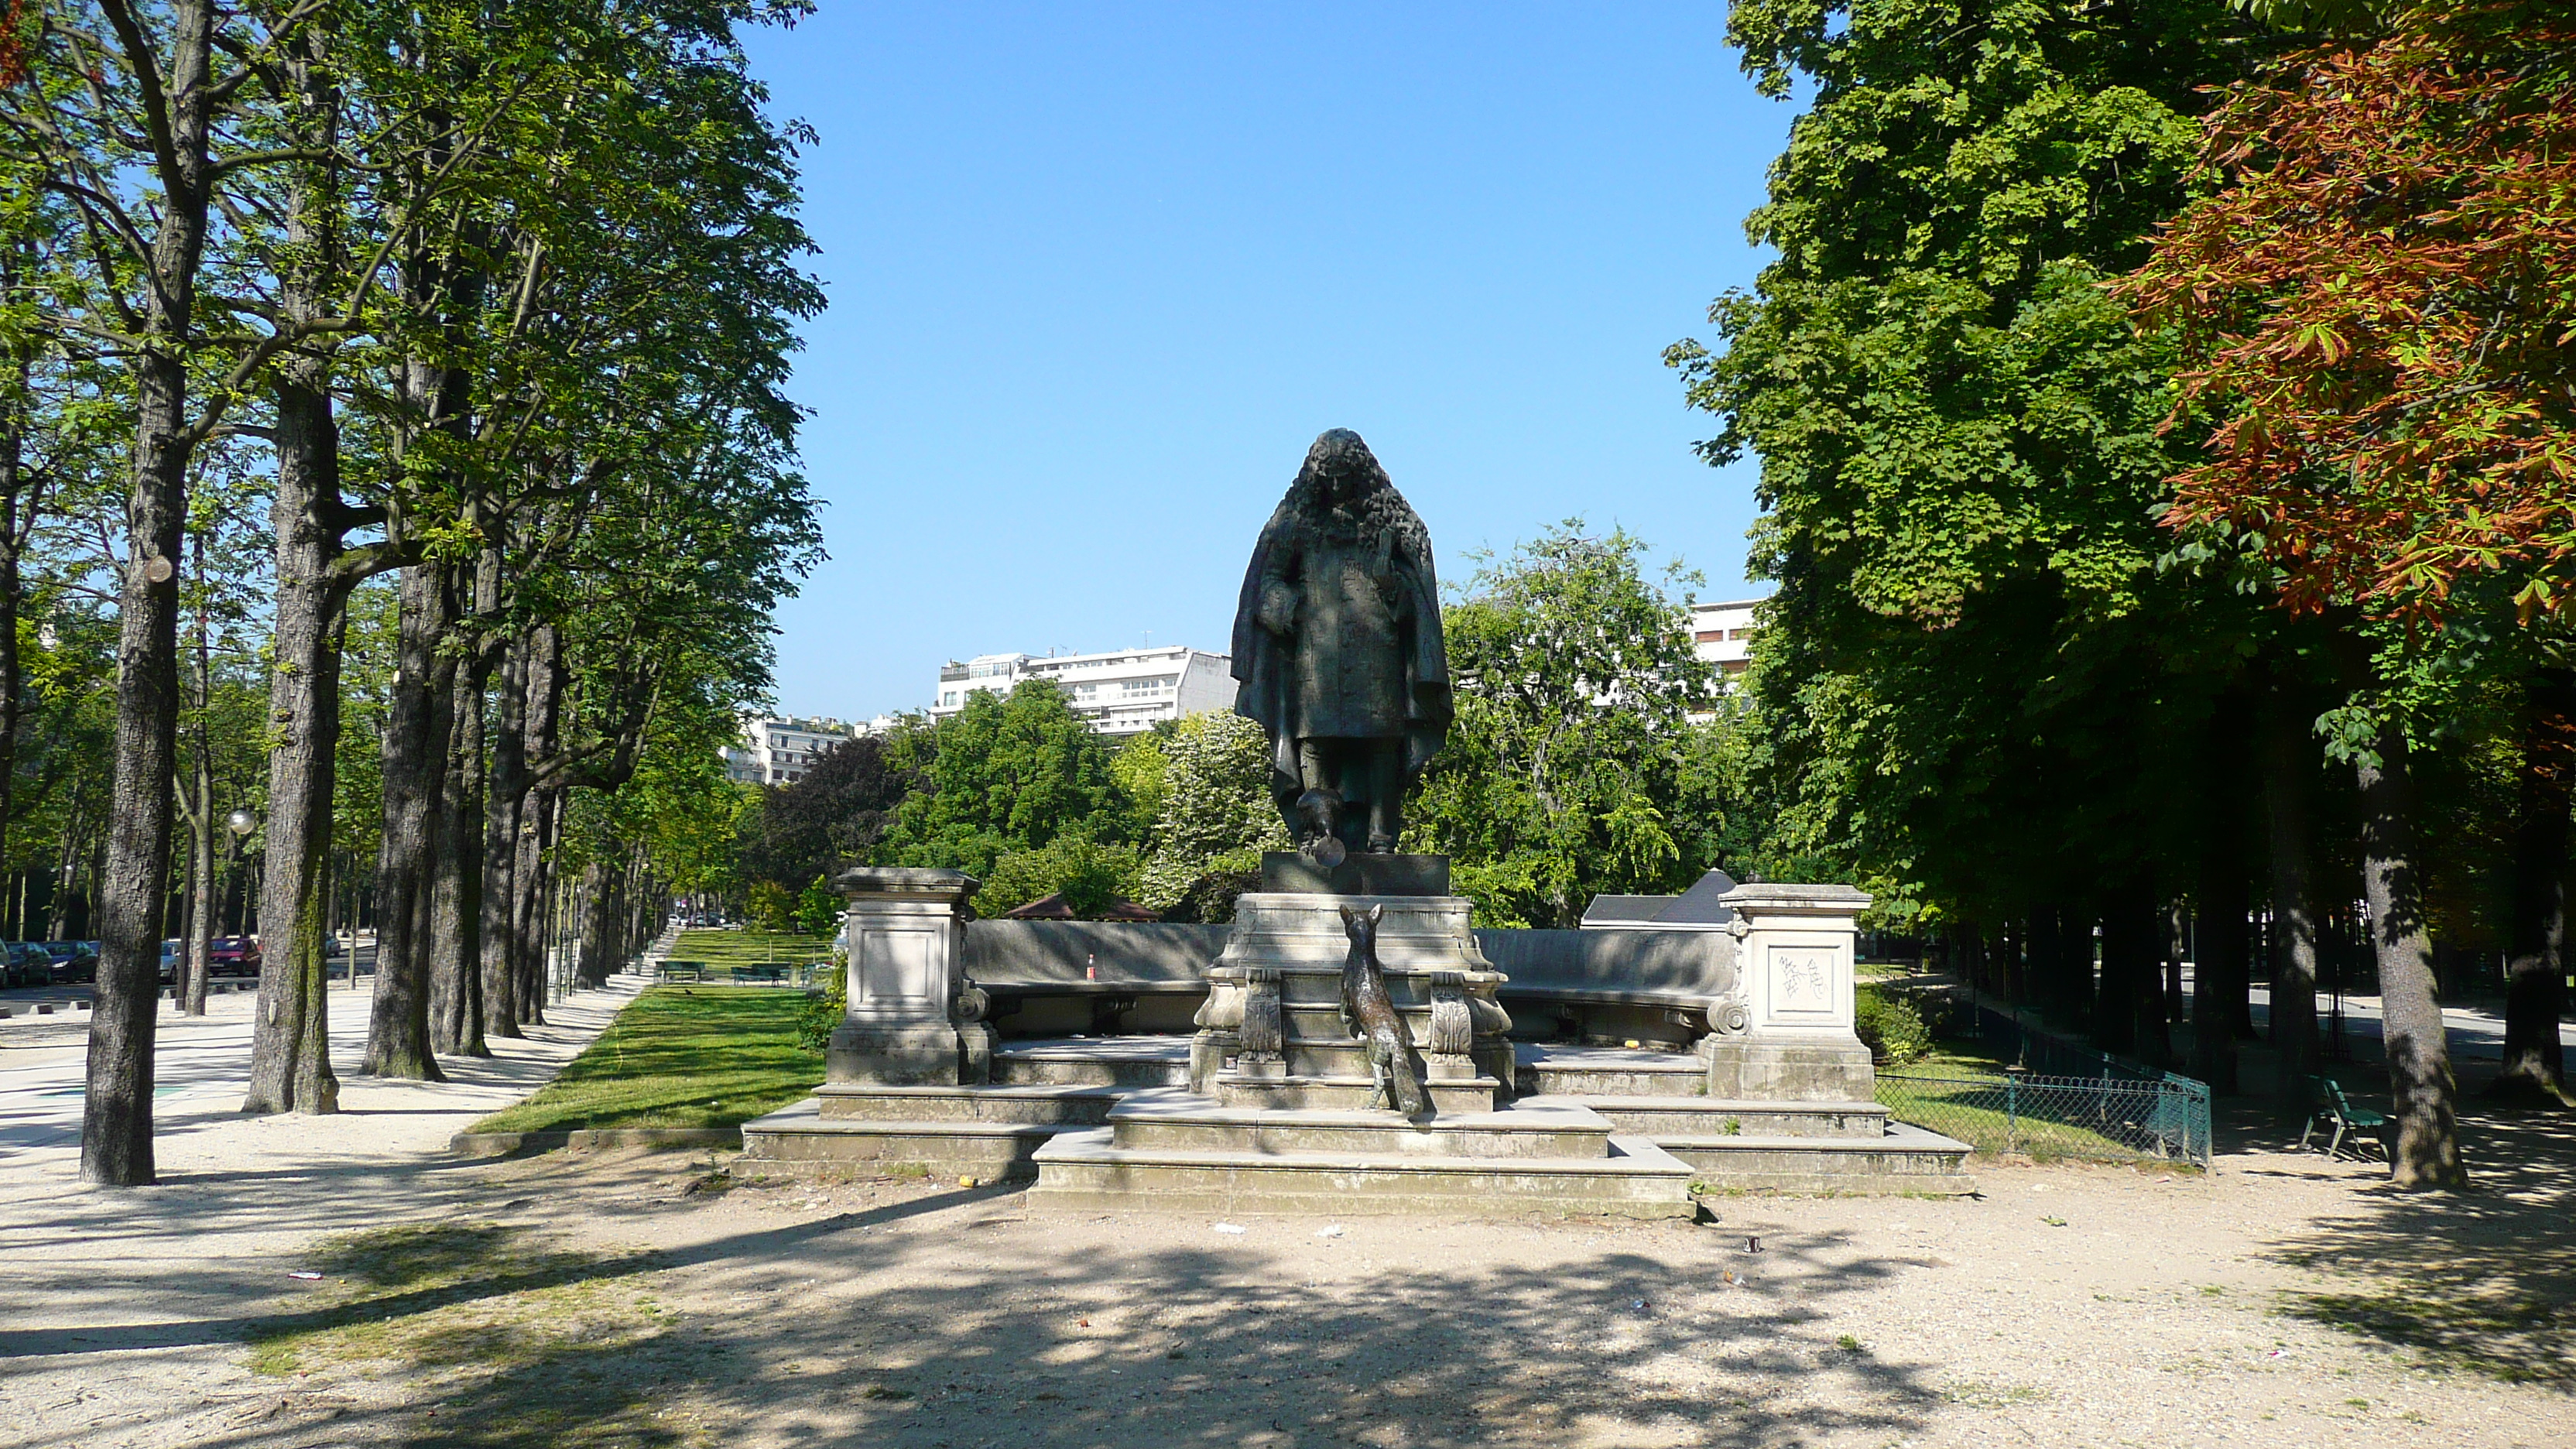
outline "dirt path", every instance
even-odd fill
[[[227,1427],[243,1412],[273,1416],[276,1386],[247,1370],[242,1330],[278,1293],[295,1259],[320,1235],[438,1216],[484,1200],[486,1184],[443,1152],[447,1138],[477,1118],[528,1095],[584,1047],[637,989],[631,982],[570,997],[523,1041],[495,1041],[493,1060],[447,1061],[447,1084],[380,1082],[354,1074],[366,1003],[358,994],[333,1001],[333,1033],[344,1111],[335,1117],[239,1117],[246,1067],[248,997],[230,998],[209,1019],[176,1025],[156,1106],[159,1186],[125,1191],[85,1189],[76,1182],[79,1045],[14,1039],[0,1064],[0,1288],[0,1444],[183,1445],[260,1442],[259,1435]]]
[[[1032,1214],[1019,1191],[891,1179],[820,1189],[786,1182],[731,1186],[705,1155],[624,1153],[464,1165],[434,1151],[449,1131],[551,1070],[616,1002],[602,998],[481,1078],[446,1088],[352,1086],[353,1115],[322,1123],[196,1116],[168,1141],[173,1182],[145,1193],[86,1194],[60,1164],[0,1163],[0,1443],[15,1445],[807,1446],[1262,1445],[2564,1445],[2576,1442],[2570,1127],[2472,1117],[2468,1142],[2487,1188],[2465,1199],[2404,1198],[2379,1185],[2380,1171],[2263,1149],[2228,1155],[2210,1177],[2100,1168],[1984,1167],[1977,1200],[1719,1198],[1714,1225],[1286,1219]]]

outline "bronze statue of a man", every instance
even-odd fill
[[[1427,531],[1357,433],[1335,428],[1317,438],[1291,488],[1260,535],[1243,583],[1232,639],[1232,673],[1240,682],[1236,711],[1260,723],[1270,739],[1273,796],[1303,852],[1329,867],[1354,850],[1391,854],[1399,848],[1404,794],[1444,741],[1453,712],[1438,594]]]

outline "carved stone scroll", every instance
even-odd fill
[[[1243,1059],[1266,1062],[1278,1060],[1284,1047],[1280,976],[1276,968],[1254,967],[1247,970],[1240,1029],[1241,1051]]]
[[[1428,1053],[1461,1057],[1472,1051],[1475,1024],[1468,1002],[1463,974],[1455,971],[1433,971],[1429,977],[1431,1009],[1424,1049]]]

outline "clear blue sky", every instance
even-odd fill
[[[1568,515],[1626,527],[1706,573],[1705,597],[1744,597],[1744,533],[1753,516],[1750,463],[1712,471],[1689,450],[1712,420],[1686,410],[1661,349],[1705,330],[1706,303],[1760,265],[1741,230],[1793,113],[1753,94],[1721,40],[1725,5],[1107,5],[825,4],[795,31],[752,36],[753,63],[780,113],[822,133],[805,160],[807,214],[831,308],[810,326],[792,390],[811,410],[803,454],[825,510],[830,559],[780,613],[778,704],[852,718],[929,704],[940,662],[979,653],[1183,643],[1222,652],[1248,548],[1317,432],[1340,425],[1361,431],[1433,532],[1445,580]]]

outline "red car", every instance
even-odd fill
[[[257,975],[262,959],[259,943],[247,937],[218,937],[211,940],[209,954],[209,976],[238,976]]]

